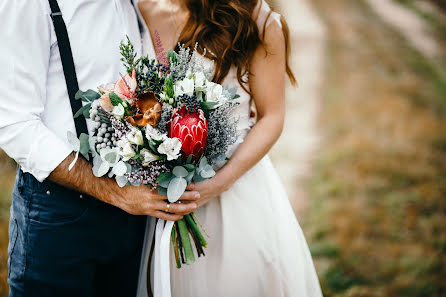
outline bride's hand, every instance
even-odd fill
[[[197,203],[198,207],[199,208],[206,204],[213,199],[219,196],[230,188],[232,184],[231,182],[225,180],[222,176],[218,174],[211,179],[196,183],[193,183],[187,187],[187,190],[199,192],[200,198],[193,202]]]

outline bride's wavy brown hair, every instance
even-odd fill
[[[185,0],[190,13],[189,18],[179,38],[179,43],[192,48],[193,48],[197,42],[199,46],[198,50],[203,53],[205,47],[208,58],[214,59],[216,68],[214,76],[214,81],[221,84],[233,65],[237,67],[237,78],[242,87],[249,92],[242,78],[249,72],[249,64],[257,48],[263,44],[265,30],[263,30],[263,36],[259,36],[259,30],[253,16],[258,0]],[[289,29],[284,18],[282,16],[281,21],[286,44],[286,71],[292,84],[296,85],[296,80],[292,71],[289,65],[289,55],[290,51],[289,40]],[[266,20],[264,28],[266,27]]]

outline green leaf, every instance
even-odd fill
[[[74,118],[78,118],[81,115],[86,111],[89,111],[91,107],[91,103],[88,104],[83,106],[75,113]]]
[[[115,179],[117,183],[121,188],[125,186],[128,182],[128,181],[127,177],[123,176],[116,176]]]
[[[85,109],[83,113],[84,118],[89,119],[90,119],[90,109]]]
[[[200,182],[205,180],[205,178],[204,178],[197,172],[193,177],[193,181],[196,182]]]
[[[86,91],[85,92],[80,90],[75,94],[75,99],[79,100],[80,99],[85,102],[90,102],[90,103],[100,98],[101,96],[101,94],[91,89],[90,89]]]
[[[118,95],[113,92],[111,92],[110,94],[109,92],[109,97],[111,102],[113,106],[117,106],[123,102],[123,101]]]
[[[80,136],[79,141],[80,139],[80,148],[79,152],[84,156],[86,160],[89,160],[89,154],[90,148],[89,139],[89,135],[84,133],[83,132]]]
[[[187,177],[185,177],[185,178],[189,185],[192,180],[195,174],[195,171],[193,171],[189,173]]]
[[[207,110],[212,110],[217,104],[218,106],[218,102],[200,102],[200,105],[202,109],[206,111]]]
[[[168,53],[168,58],[171,65],[173,65],[177,63],[178,61],[176,52],[172,50],[169,50]]]
[[[189,173],[187,169],[181,166],[177,166],[173,169],[172,173],[177,177],[182,177],[182,178],[186,177]]]
[[[167,189],[163,187],[159,186],[158,187],[158,192],[160,195],[167,196]]]
[[[162,187],[167,188],[169,184],[173,177],[174,176],[170,173],[164,172],[165,173],[161,173],[157,180],[158,185],[160,185]]]
[[[171,76],[168,76],[165,81],[164,86],[164,91],[168,98],[173,98],[175,94],[173,80]]]
[[[185,167],[189,172],[193,172],[195,170],[195,166],[192,164],[186,164],[182,166]]]
[[[176,177],[171,180],[167,189],[167,193],[168,199],[170,203],[174,203],[178,201],[178,199],[182,196],[185,191],[187,186],[187,180],[181,177]]]
[[[181,241],[183,247],[185,259],[185,264],[189,265],[195,262],[195,258],[192,247],[191,241],[189,235],[188,228],[185,219],[182,219],[177,222]]]
[[[104,157],[105,161],[106,161],[110,164],[115,164],[117,160],[118,156],[119,155],[115,152],[114,151],[107,153]]]
[[[206,179],[212,178],[216,173],[210,165],[206,165],[200,173],[201,176]]]

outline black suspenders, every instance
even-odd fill
[[[67,30],[57,0],[48,0],[52,12],[51,16],[58,42],[59,51],[61,59],[70,102],[73,115],[82,107],[82,100],[75,100],[75,95],[79,88],[70,42]],[[88,134],[88,131],[85,118],[82,115],[74,119],[76,130],[78,137],[83,133]]]

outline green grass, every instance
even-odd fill
[[[409,46],[397,32],[380,21],[363,1],[341,0],[330,2],[315,0],[314,5],[327,24],[329,40],[327,73],[320,127],[326,139],[314,167],[314,173],[308,186],[312,201],[311,208],[305,217],[304,228],[307,232],[325,296],[376,296],[385,297],[414,296],[427,297],[446,296],[445,250],[446,238],[446,132],[446,81],[443,75],[444,56],[439,58],[439,63],[434,64]]]

